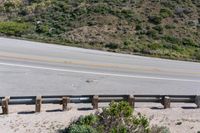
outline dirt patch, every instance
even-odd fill
[[[45,132],[52,133],[57,133],[62,130],[69,125],[69,123],[77,118],[82,115],[87,115],[95,112],[90,104],[86,109],[86,105],[80,105],[70,104],[70,110],[63,112],[60,105],[42,105],[42,113],[34,113],[35,106],[19,105],[21,106],[10,106],[10,115],[0,115],[0,125],[1,133],[28,133],[26,132],[33,133],[47,133]],[[161,126],[165,126],[169,127],[171,132],[174,133],[184,132],[191,133],[197,133],[197,131],[200,131],[200,109],[196,109],[193,107],[188,108],[174,107],[170,109],[165,109],[160,105],[157,106],[152,108],[152,107],[143,106],[135,109],[135,113],[141,113],[147,116],[151,121],[151,125],[157,124]]]

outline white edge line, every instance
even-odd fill
[[[186,79],[170,78],[154,77],[148,76],[132,75],[121,74],[107,73],[95,72],[83,71],[75,70],[55,68],[46,67],[36,66],[24,65],[20,64],[4,63],[1,62],[0,65],[16,67],[30,68],[35,69],[45,70],[56,71],[65,72],[86,74],[98,75],[107,76],[122,77],[131,78],[144,79],[161,80],[175,81],[186,82],[199,82],[200,84],[200,80],[194,80]]]

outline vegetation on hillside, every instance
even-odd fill
[[[86,116],[82,116],[77,120],[71,123],[69,127],[64,130],[64,133],[170,133],[169,129],[165,127],[153,126],[151,127],[147,118],[141,114],[133,115],[133,109],[129,105],[127,102],[122,102],[118,103],[112,102],[108,108],[104,108],[103,111],[94,115],[93,114]]]
[[[100,49],[104,50],[134,54],[141,54],[174,59],[193,60],[200,60],[200,0],[0,0],[0,35],[13,36],[20,37],[42,41],[88,48]]]

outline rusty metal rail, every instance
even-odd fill
[[[108,103],[114,101],[118,102],[121,101],[127,101],[133,108],[135,105],[135,103],[144,102],[144,103],[148,102],[157,103],[161,103],[164,107],[165,108],[170,108],[170,104],[173,103],[193,103],[197,105],[197,108],[200,108],[200,95],[57,95],[53,96],[12,96],[0,97],[0,104],[2,107],[2,113],[4,114],[8,114],[9,112],[9,105],[21,105],[19,104],[34,105],[35,103],[35,112],[40,112],[41,110],[41,105],[44,104],[62,104],[63,111],[64,110],[66,110],[69,103],[91,103],[93,107],[93,109],[97,109],[99,103]]]

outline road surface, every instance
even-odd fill
[[[195,63],[189,62],[168,60],[131,55],[112,53],[94,50],[90,50],[57,45],[34,42],[12,39],[0,38],[0,96],[36,95],[52,95],[75,94],[167,94],[190,94],[195,95],[200,94],[200,63]]]

